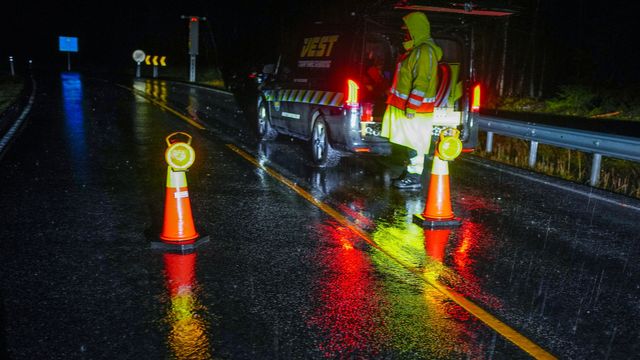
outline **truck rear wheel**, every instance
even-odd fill
[[[315,123],[313,128],[311,140],[311,153],[314,164],[320,167],[332,167],[338,165],[340,158],[340,153],[336,150],[332,148],[329,142],[328,130],[325,121],[320,117]]]

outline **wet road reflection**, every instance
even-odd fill
[[[483,325],[464,310],[422,279],[415,276],[384,253],[377,251],[372,253],[372,258],[379,271],[384,274],[387,301],[390,305],[390,311],[384,321],[391,333],[396,334],[391,343],[403,350],[424,358],[459,358],[467,356],[473,358],[483,358],[485,350],[481,342],[489,332],[483,332]],[[401,219],[393,224],[379,224],[372,237],[379,247],[397,259],[418,269],[428,281],[435,283],[445,277],[452,277],[452,271],[443,264],[451,230],[425,230]]]
[[[200,121],[198,114],[200,110],[199,102],[196,89],[194,88],[190,88],[189,90],[188,101],[188,105],[186,109],[188,114],[194,119],[198,121]]]
[[[466,252],[478,243],[472,239],[473,230],[425,230],[409,222],[410,217],[403,213],[392,223],[378,223],[372,237],[379,249],[372,247],[349,228],[332,221],[325,222],[316,229],[330,245],[322,248],[319,260],[326,269],[318,278],[320,305],[308,323],[320,329],[326,339],[318,345],[324,355],[331,358],[370,357],[384,357],[390,354],[419,358],[491,358],[496,352],[496,334],[429,283],[437,283],[454,288],[469,298],[491,298],[477,285],[467,285],[467,280],[445,262],[451,257],[455,259],[458,250],[459,262],[471,261]],[[370,224],[362,209],[363,202],[356,199],[351,203],[343,204],[343,211],[364,224]],[[459,249],[454,249],[458,234],[464,234]],[[424,277],[417,276],[407,266],[417,269]],[[465,274],[471,279],[473,274],[470,270]]]
[[[455,230],[425,230],[411,223],[411,216],[424,210],[424,192],[400,192],[389,185],[402,167],[369,158],[343,158],[336,169],[320,169],[310,166],[306,143],[283,136],[272,142],[259,144],[250,135],[254,127],[239,114],[232,95],[217,96],[211,91],[159,80],[135,81],[136,97],[122,88],[67,73],[45,91],[56,96],[43,96],[23,139],[38,139],[32,150],[27,141],[17,140],[3,178],[1,262],[3,274],[1,287],[9,323],[8,347],[27,358],[45,349],[58,358],[100,357],[102,349],[122,349],[122,354],[148,353],[148,357],[207,358],[520,358],[528,354],[491,328],[486,319],[456,296],[473,303],[538,344],[566,358],[634,358],[638,352],[637,305],[639,268],[634,260],[640,256],[637,221],[626,211],[462,162],[452,165],[452,205],[464,224]],[[191,172],[201,204],[196,221],[220,235],[211,250],[189,255],[163,254],[165,277],[148,270],[162,268],[160,256],[151,257],[142,232],[160,225],[162,204],[164,136],[174,130],[194,131],[203,160]],[[229,143],[258,154],[254,165],[233,154]],[[197,132],[185,118],[201,121],[208,129]],[[293,187],[257,166],[278,170]],[[58,182],[44,185],[34,179],[44,174]],[[71,176],[58,177],[60,165],[73,171]],[[29,339],[39,336],[49,341],[41,347]],[[290,189],[296,186],[313,195],[308,198]],[[196,262],[203,270],[196,281]],[[64,283],[66,297],[56,291]]]
[[[197,283],[195,273],[196,253],[185,254],[165,253],[163,257],[165,269],[166,283],[169,294],[169,300],[166,322],[170,327],[167,342],[172,353],[176,359],[208,359],[212,358],[210,346],[208,325],[206,319],[207,308],[199,302],[198,295],[202,290]]]
[[[64,142],[68,146],[72,165],[72,174],[76,184],[86,184],[88,181],[88,158],[84,111],[83,106],[83,89],[82,78],[79,73],[66,72],[61,74],[60,77],[62,88],[62,99],[65,122],[65,135],[69,141]]]
[[[309,325],[317,327],[325,340],[319,344],[319,350],[328,358],[372,357],[379,354],[381,345],[387,342],[387,335],[379,333],[383,328],[381,311],[384,307],[383,300],[376,290],[375,279],[372,272],[372,265],[366,253],[353,247],[362,242],[350,229],[332,221],[320,225],[317,230],[324,235],[324,239],[328,244],[318,258],[321,266],[326,267],[327,271],[318,277],[318,288],[322,290],[318,295],[321,304],[309,321]]]
[[[424,194],[399,192],[390,187],[390,179],[398,175],[388,163],[369,159],[342,159],[338,168],[330,169],[314,169],[307,160],[305,143],[282,136],[272,142],[256,144],[253,138],[232,134],[233,139],[258,153],[259,163],[274,168],[371,234],[382,249],[420,272],[418,276],[408,276],[406,270],[396,264],[397,271],[385,271],[393,266],[376,257],[376,251],[368,250],[368,263],[361,264],[363,269],[384,273],[404,285],[409,293],[421,289],[421,295],[430,292],[420,277],[451,289],[522,330],[546,347],[563,354],[616,354],[617,348],[611,344],[628,342],[638,332],[620,324],[606,314],[613,313],[618,319],[635,306],[630,302],[637,290],[621,290],[625,281],[633,283],[638,275],[630,270],[631,254],[638,255],[638,249],[632,245],[637,237],[637,228],[621,210],[605,208],[612,213],[597,215],[596,208],[603,208],[587,199],[529,184],[501,173],[470,166],[462,161],[452,166],[452,201],[456,214],[464,219],[463,226],[448,233],[444,231],[425,231],[412,225],[407,219],[424,209]],[[477,336],[467,348],[454,347],[441,353],[446,357],[480,356],[489,357],[512,346],[492,332],[469,333],[477,321],[445,299],[440,302],[440,316],[464,324],[463,329],[453,328],[452,333],[461,338]],[[228,101],[204,91],[198,91],[201,117],[214,127],[220,122],[247,130],[253,125],[211,110]],[[385,283],[376,275],[370,283],[377,297],[385,304],[373,321],[385,324],[390,308]],[[383,325],[373,334],[368,330],[353,336],[363,339],[387,336],[388,325]],[[186,87],[175,91],[186,113],[191,113],[188,92]],[[376,348],[383,354],[387,346],[354,346],[353,352],[371,354]],[[602,302],[605,297],[624,301],[624,312]],[[363,251],[357,244],[335,245],[343,251]],[[272,183],[272,179],[258,171],[262,184]],[[582,340],[572,339],[570,333],[579,333],[584,328]],[[608,250],[611,244],[623,251],[615,253]],[[606,221],[614,221],[619,229],[613,229]],[[602,329],[596,330],[598,322],[606,322]],[[600,321],[592,315],[598,310]],[[410,352],[421,347],[408,346]],[[328,342],[323,347],[329,349],[333,346]],[[435,292],[429,299],[439,299]]]

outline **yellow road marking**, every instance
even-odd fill
[[[556,357],[485,310],[456,292],[451,290],[435,281],[428,278],[418,269],[404,262],[383,249],[374,242],[368,233],[349,220],[340,213],[320,200],[316,199],[313,195],[272,169],[267,167],[262,164],[254,157],[236,146],[232,144],[225,145],[236,153],[291,189],[305,199],[323,211],[344,226],[348,228],[373,247],[380,251],[420,278],[428,284],[463,308],[468,312],[514,344],[536,359],[556,359]]]
[[[130,88],[124,85],[116,84],[118,86],[126,89],[144,98],[152,103],[173,114],[195,127],[201,130],[207,129],[203,125],[195,120],[184,115],[176,110],[161,102],[153,98],[148,96],[143,92],[136,89]]]

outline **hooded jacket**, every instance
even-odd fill
[[[394,79],[387,102],[390,105],[405,111],[426,113],[433,112],[437,85],[437,70],[438,62],[442,57],[442,49],[436,44],[431,36],[429,22],[425,14],[420,12],[414,12],[402,17],[412,39],[403,43],[407,52],[403,54],[398,62]]]

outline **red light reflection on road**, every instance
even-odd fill
[[[176,359],[211,359],[211,355],[206,323],[202,320],[201,313],[206,309],[199,304],[195,291],[195,273],[196,253],[186,254],[163,253],[167,286],[170,297],[170,308],[166,319],[171,327],[168,337],[168,343]]]
[[[364,228],[369,228],[375,225],[373,221],[368,217],[364,214],[362,209],[365,209],[364,201],[361,199],[355,199],[348,204],[350,205],[343,204],[339,205],[338,209],[343,213],[354,219],[354,222],[358,225]]]
[[[321,224],[320,232],[325,235],[329,246],[323,247],[319,260],[326,269],[318,279],[320,292],[319,297],[320,303],[314,314],[309,321],[309,325],[318,327],[326,338],[318,345],[326,357],[348,358],[363,353],[372,354],[372,337],[380,326],[379,313],[380,299],[374,291],[374,282],[371,265],[365,252],[353,247],[357,237],[351,230],[336,223]]]
[[[424,230],[425,243],[425,247],[427,255],[441,263],[444,261],[446,246],[448,242],[451,231],[450,229],[426,230],[428,229]]]
[[[450,229],[424,229],[424,237],[426,254],[439,264],[436,266],[425,266],[426,272],[425,276],[437,282],[439,277],[447,278],[451,277],[448,270],[444,264],[446,256],[446,250],[452,230]],[[458,321],[463,322],[469,321],[473,319],[471,315],[467,311],[456,305],[444,302],[440,303],[436,304],[442,307],[443,311],[447,313],[452,318]]]
[[[502,307],[501,302],[495,297],[485,292],[482,288],[481,280],[476,276],[474,265],[478,256],[481,255],[485,258],[490,257],[489,253],[493,245],[493,237],[489,235],[481,224],[469,221],[465,221],[459,231],[457,247],[452,251],[452,263],[454,269],[462,280],[454,282],[455,286],[455,290],[472,299],[478,300],[494,309]]]

